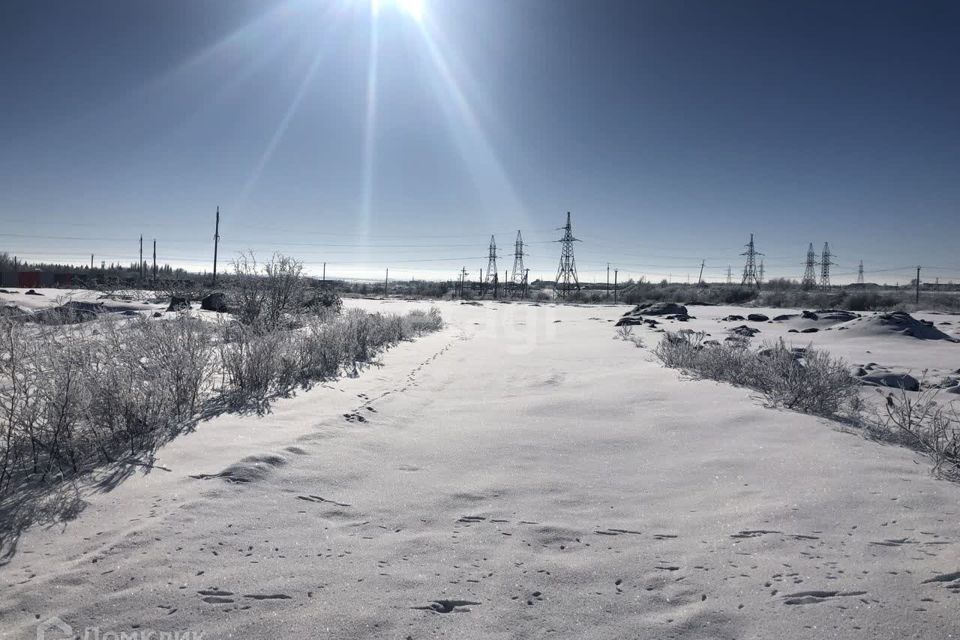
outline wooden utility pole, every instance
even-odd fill
[[[701,267],[698,279],[698,286],[702,285],[703,283],[702,276],[705,264],[705,260],[702,260]]]
[[[617,286],[618,278],[618,271],[616,268],[614,271],[614,288],[613,292],[614,298],[614,303],[617,304],[618,284]]]
[[[139,241],[139,260],[138,267],[139,281],[141,286],[143,285],[144,275],[143,252],[143,237],[141,233]]]
[[[920,276],[921,266],[917,266],[916,284],[915,303],[919,305],[920,289]]]
[[[326,263],[325,261],[323,264],[322,281],[325,282]]]
[[[90,261],[90,269],[93,270],[94,268],[94,254],[91,254]]]
[[[607,263],[606,274],[606,296],[609,300],[610,294],[610,265],[611,264]]]
[[[384,297],[386,298],[388,295],[388,286],[389,274],[389,270],[387,267],[386,271],[385,280],[385,286]]]
[[[523,297],[526,298],[528,289],[529,275],[529,267],[525,271],[523,285]]]
[[[212,286],[216,287],[217,265],[219,234],[219,223],[220,219],[219,206],[216,210],[215,232],[214,241],[215,241],[214,248],[213,273],[212,274]]]
[[[156,251],[156,238],[153,241],[153,274],[152,279],[154,289],[156,286],[157,274]]]

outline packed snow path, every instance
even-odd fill
[[[442,304],[447,329],[386,353],[381,367],[278,401],[267,416],[220,415],[162,449],[153,469],[140,468],[110,491],[80,490],[75,519],[25,531],[13,558],[0,571],[0,637],[34,638],[37,623],[56,615],[80,633],[89,626],[106,631],[195,631],[206,639],[292,637],[349,638],[951,638],[960,633],[960,487],[930,477],[926,461],[902,448],[879,445],[812,417],[766,408],[748,391],[710,382],[684,380],[630,343],[614,339],[612,322],[625,308],[486,304]],[[393,311],[426,304],[362,302],[353,304]]]

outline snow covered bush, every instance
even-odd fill
[[[205,408],[240,405],[264,402],[271,397],[345,372],[354,373],[385,349],[405,339],[438,329],[443,325],[438,311],[412,312],[405,316],[373,314],[354,309],[342,314],[321,311],[316,314],[275,316],[250,324],[231,320],[212,325],[184,313],[174,318],[102,318],[80,325],[47,326],[0,319],[0,496],[17,480],[75,473],[98,464],[146,455],[197,419]],[[285,301],[268,302],[286,310]]]
[[[939,388],[923,388],[919,393],[914,394],[901,389],[887,395],[884,404],[884,413],[878,416],[872,428],[877,434],[887,439],[894,439],[923,452],[931,458],[935,474],[956,479],[960,478],[960,414],[953,402],[943,403],[938,400]]]
[[[847,364],[825,352],[808,347],[803,349],[789,349],[782,340],[756,351],[750,347],[748,338],[732,339],[722,343],[704,341],[705,333],[667,333],[653,352],[668,367],[677,368],[697,376],[747,387],[761,391],[771,403],[802,412],[825,416],[838,416],[848,411],[858,396],[859,383],[850,376]]]

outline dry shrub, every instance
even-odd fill
[[[196,418],[207,401],[222,397],[234,405],[257,401],[348,372],[354,373],[390,345],[442,327],[440,313],[414,311],[405,316],[370,314],[360,310],[295,317],[297,329],[264,330],[269,323],[224,322],[215,326],[184,314],[170,320],[102,318],[82,325],[44,326],[0,319],[0,496],[18,479],[79,472],[96,464],[150,452]],[[286,314],[280,325],[291,324]]]
[[[834,358],[827,353],[810,347],[794,350],[787,347],[782,340],[757,351],[752,350],[747,339],[730,340],[722,344],[704,342],[705,333],[686,332],[682,333],[668,333],[653,352],[665,365],[704,378],[727,382],[761,391],[772,404],[811,414],[834,417],[849,413],[858,396],[858,382],[849,375],[847,364],[843,360]]]
[[[922,389],[919,393],[913,394],[902,389],[888,394],[885,401],[883,413],[878,415],[872,427],[881,437],[898,440],[928,455],[933,462],[933,473],[955,479],[960,478],[960,416],[954,403],[941,403],[938,398],[940,389]]]

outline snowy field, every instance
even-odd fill
[[[648,349],[664,334],[636,326],[648,348],[615,338],[613,324],[629,307],[508,304],[438,303],[448,326],[442,331],[389,350],[378,367],[275,403],[269,415],[220,415],[162,448],[153,467],[139,468],[121,482],[108,477],[63,493],[75,509],[74,519],[35,526],[21,534],[16,554],[0,571],[0,638],[34,638],[38,623],[56,615],[75,630],[193,632],[208,638],[645,638],[955,638],[960,636],[960,575],[960,529],[960,486],[931,478],[928,462],[908,449],[871,442],[826,420],[765,407],[752,392],[713,382],[690,380],[658,364]],[[690,322],[663,321],[661,328],[703,330],[722,341],[731,326],[759,327],[754,343],[783,337],[802,347],[812,342],[853,363],[946,376],[960,367],[960,344],[882,332],[864,318],[842,331],[828,322],[794,319],[773,323],[721,321],[726,315],[762,312],[772,317],[800,310],[689,307]],[[392,311],[429,307],[430,303],[359,301],[347,305]],[[952,337],[960,330],[959,317],[920,313]],[[236,483],[214,476],[229,468]],[[813,325],[817,333],[792,333]]]

